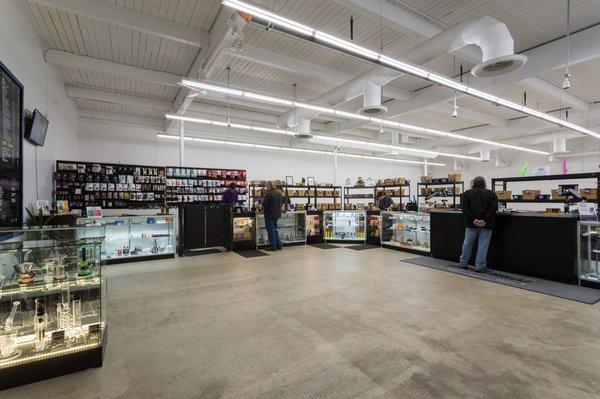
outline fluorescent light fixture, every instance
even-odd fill
[[[400,122],[378,118],[369,117],[355,113],[299,102],[253,93],[246,91],[228,88],[212,84],[187,80],[182,80],[181,84],[188,87],[210,91],[227,92],[230,94],[246,98],[253,99],[280,105],[285,104],[291,107],[303,108],[344,118],[365,121],[373,124],[386,126],[426,134],[456,139],[472,142],[477,142],[515,150],[543,155],[549,155],[548,152],[487,140],[471,137]],[[176,115],[171,116],[167,115],[168,118],[185,120]],[[217,126],[227,126],[226,122],[218,122]],[[251,130],[265,129],[263,128],[255,128]],[[294,133],[287,132],[289,135]],[[539,113],[545,116],[547,114]],[[277,133],[275,130],[271,133]]]
[[[334,47],[388,66],[398,70],[430,81],[474,97],[503,106],[510,109],[556,124],[563,127],[589,135],[600,139],[600,134],[584,127],[560,119],[551,115],[546,114],[463,84],[447,77],[425,69],[407,62],[398,60],[346,41],[266,10],[239,0],[223,0],[222,4],[247,13],[264,21],[298,33],[305,37],[308,36]]]
[[[417,155],[447,156],[448,157],[475,160],[480,160],[479,157],[433,151],[423,149],[393,145],[362,140],[349,139],[345,138],[328,136],[313,134],[312,140],[316,139],[319,140],[332,141],[338,144],[349,144],[362,146],[364,150],[374,150],[375,148],[379,150],[400,150],[414,153]],[[292,136],[296,133],[280,129],[259,128],[249,125],[232,123],[228,124],[224,122],[210,120],[190,117],[174,114],[165,114],[167,119],[183,120],[188,122],[229,127],[245,130],[259,131]],[[295,151],[299,149],[289,149]]]
[[[293,152],[326,155],[335,155],[335,151],[318,150],[297,148],[276,146],[249,143],[223,140],[208,139],[195,137],[191,137],[185,136],[184,140],[194,142],[227,145],[250,148],[260,149],[275,150]],[[373,156],[368,156],[338,152],[337,155],[343,157],[349,157],[367,159],[378,161],[382,161],[408,164],[421,165],[426,163],[421,161],[398,159]],[[158,133],[155,135],[160,138],[175,140],[179,140],[181,136]],[[427,161],[427,165],[434,166],[446,166],[445,164]]]

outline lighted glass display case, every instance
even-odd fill
[[[325,241],[358,241],[362,242],[366,241],[366,212],[362,211],[324,211],[324,227]]]
[[[254,249],[256,248],[256,239],[255,216],[254,212],[245,212],[241,213],[236,213],[233,215],[231,239],[231,243],[233,251],[237,250]]]
[[[600,222],[583,221],[578,223],[578,272],[580,281],[589,281],[597,283],[600,283]]]
[[[174,215],[156,215],[152,216],[127,216],[92,218],[78,218],[77,225],[89,227],[83,231],[96,234],[92,228],[99,228],[105,231],[105,239],[102,250],[102,259],[110,263],[116,263],[157,258],[167,258],[174,257],[176,248],[175,240]]]
[[[306,243],[307,228],[306,219],[306,212],[300,211],[290,211],[286,212],[283,212],[281,217],[278,221],[278,230],[281,240],[284,245],[297,244],[302,244]],[[265,227],[265,223],[264,214],[258,214],[256,222],[256,243],[258,247],[265,246],[269,244],[267,231]]]
[[[381,216],[379,211],[367,211],[367,243],[375,245],[380,245],[381,220]]]
[[[56,228],[9,230],[0,230],[0,390],[72,372],[102,365],[102,348],[106,329],[104,300],[106,287],[102,273],[102,243],[104,239],[102,228],[83,233],[84,227]]]
[[[383,211],[381,213],[382,220],[381,235],[381,242],[383,246],[395,247],[412,251],[426,253],[430,253],[430,215],[425,213],[393,212]]]

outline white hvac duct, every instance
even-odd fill
[[[363,83],[364,90],[363,93],[363,107],[358,110],[358,113],[369,116],[382,115],[387,111],[387,107],[383,106],[381,103],[382,91],[382,87],[371,81],[372,80],[365,79]]]
[[[469,45],[477,45],[483,53],[482,63],[472,69],[472,73],[480,77],[491,77],[514,71],[523,65],[528,60],[526,56],[514,54],[514,41],[505,24],[489,16],[468,20],[454,26],[440,33],[404,54],[402,58],[413,63],[422,65],[439,57],[461,49]],[[357,96],[364,92],[365,86],[364,82],[368,80],[380,86],[384,86],[403,74],[385,67],[379,67],[341,85],[322,96],[312,101],[320,105],[329,106],[336,106]],[[282,116],[281,121],[285,123],[294,113],[293,109]],[[310,118],[316,117],[317,112],[311,111],[311,115],[304,115]],[[281,123],[279,127],[285,127]],[[383,90],[385,95],[385,86]]]
[[[565,137],[563,136],[558,136],[553,138],[552,153],[554,155],[563,155],[569,153],[567,149],[567,142]]]
[[[308,139],[313,137],[313,136],[311,132],[311,120],[309,119],[302,118],[298,120],[298,128],[297,132],[295,136],[297,138],[304,139]]]
[[[491,151],[488,149],[484,149],[480,150],[480,157],[482,162],[487,162],[491,161]]]

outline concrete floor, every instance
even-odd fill
[[[325,250],[309,247],[292,247],[267,257],[245,259],[233,253],[107,267],[109,342],[103,367],[1,392],[2,399],[21,398],[341,398],[598,398],[600,394],[600,305],[591,306],[400,262],[411,255],[387,249],[356,251],[344,248]]]

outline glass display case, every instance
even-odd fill
[[[324,241],[323,224],[323,213],[320,211],[307,211],[307,243],[312,244],[321,243]]]
[[[306,212],[300,211],[289,211],[287,212],[283,212],[281,217],[278,221],[278,230],[281,240],[284,245],[297,244],[305,244],[307,227],[306,220]],[[258,247],[269,245],[268,236],[265,224],[264,214],[258,214],[256,222],[256,243]]]
[[[106,286],[103,279],[101,250],[104,238],[102,228],[84,232],[85,227],[57,228],[6,230],[0,232],[0,390],[32,382],[102,365],[102,349],[106,328],[105,317],[106,309],[104,303]]]
[[[77,219],[77,225],[89,227],[82,231],[95,234],[94,228],[104,229],[105,239],[102,250],[102,259],[110,263],[116,263],[157,258],[174,258],[176,248],[175,239],[174,216],[170,215],[156,215],[154,216],[127,216],[92,218],[81,218]]]
[[[256,243],[255,214],[252,212],[245,212],[241,213],[236,213],[233,215],[232,228],[231,245],[233,250],[256,249]]]
[[[326,241],[355,241],[366,242],[366,212],[362,211],[324,211],[324,232]]]
[[[600,283],[600,222],[586,221],[578,222],[578,272],[580,281],[589,281],[597,283]]]
[[[390,212],[384,210],[381,213],[382,220],[381,235],[381,242],[383,246],[394,247],[421,253],[430,253],[430,215],[427,213]]]

